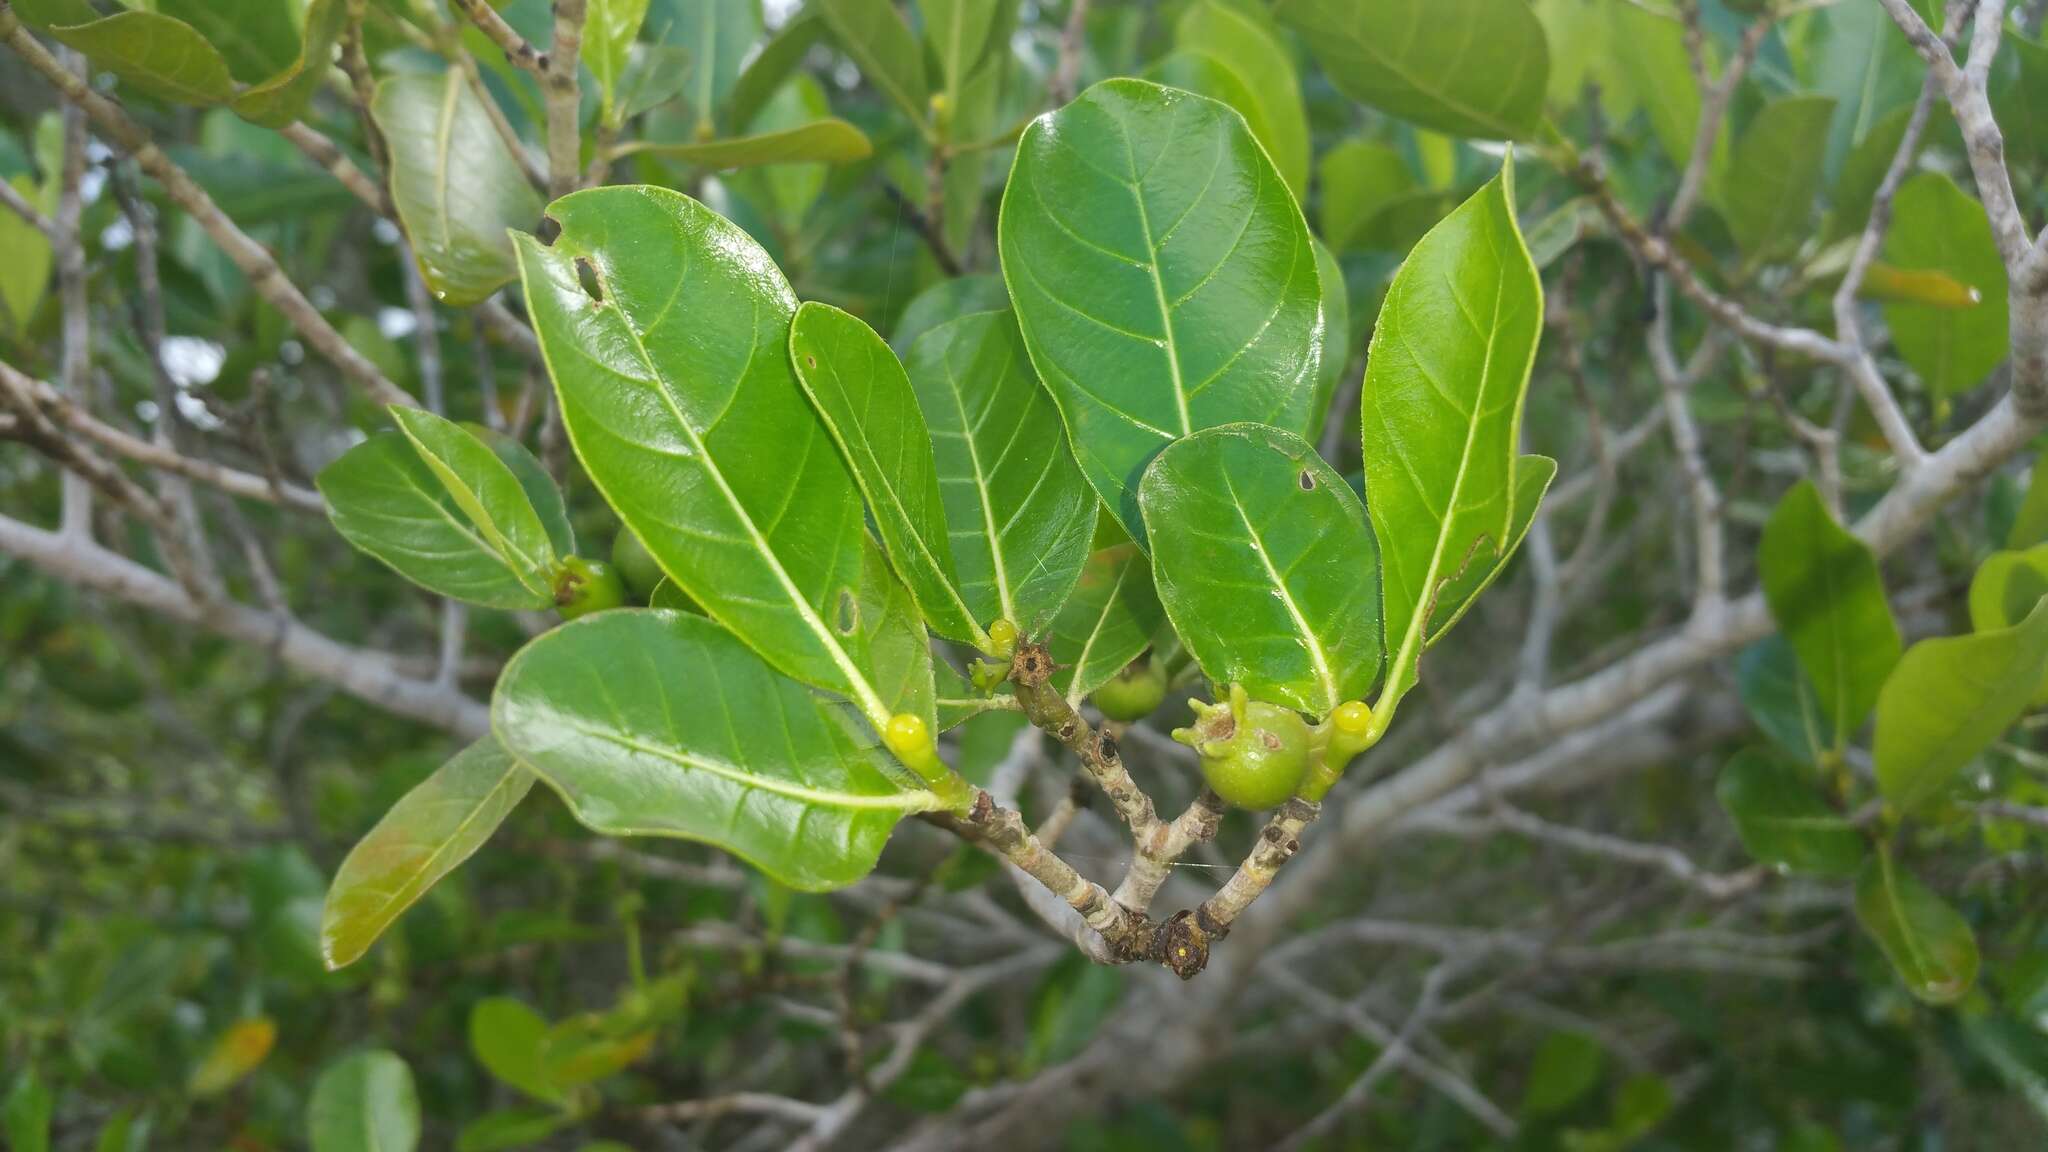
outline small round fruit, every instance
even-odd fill
[[[991,655],[1007,659],[1013,654],[1020,635],[1018,628],[1013,622],[1005,618],[999,618],[988,626],[987,633],[991,646]]]
[[[634,598],[641,603],[648,603],[665,574],[639,537],[629,528],[622,526],[615,537],[611,551],[611,563]]]
[[[1108,720],[1127,723],[1139,720],[1153,713],[1164,700],[1168,684],[1164,673],[1150,658],[1141,658],[1125,668],[1090,695],[1099,712]]]
[[[1269,809],[1284,803],[1295,794],[1307,771],[1312,732],[1297,712],[1279,706],[1248,700],[1241,686],[1232,685],[1228,704],[1207,704],[1191,701],[1198,717],[1194,727],[1176,730],[1173,738],[1196,748],[1201,755],[1201,767],[1208,786],[1229,804],[1251,810]]]
[[[559,614],[567,621],[597,612],[623,606],[626,601],[626,590],[617,570],[610,563],[573,556],[565,560],[557,577],[555,599]]]

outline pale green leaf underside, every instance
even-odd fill
[[[1299,436],[1259,425],[1237,424],[1208,429],[1174,443],[1153,462],[1141,484],[1140,499],[1152,540],[1152,566],[1161,603],[1211,682],[1242,685],[1251,696],[1321,717],[1344,701],[1363,698],[1378,677],[1382,661],[1377,551],[1363,507],[1354,492]]]
[[[306,1115],[311,1152],[414,1152],[420,1136],[420,1105],[410,1068],[400,1056],[380,1048],[351,1053],[328,1065],[314,1083]]]
[[[391,196],[422,273],[437,299],[456,307],[474,305],[514,278],[517,269],[506,230],[535,228],[543,205],[481,104],[455,68],[439,74],[398,74],[381,81],[372,102],[372,116],[390,146]]]
[[[638,186],[597,189],[567,196],[549,208],[562,231],[551,246],[522,235],[518,248],[528,307],[558,393],[571,442],[599,490],[683,592],[785,674],[851,699],[878,728],[896,711],[933,716],[928,640],[911,598],[866,530],[859,493],[790,367],[786,341],[797,301],[771,260],[744,232],[692,199],[663,189]],[[585,294],[577,265],[585,264],[601,285],[602,301]]]
[[[960,591],[934,457],[934,444],[903,366],[882,339],[860,319],[824,303],[807,302],[798,308],[789,332],[789,355],[799,381],[851,469],[873,515],[890,558],[932,629],[947,638],[989,649],[985,627],[994,617],[978,617]]]
[[[941,806],[935,794],[897,778],[881,753],[856,741],[856,721],[778,672],[712,621],[686,613],[649,609],[607,612],[558,628],[528,645],[505,669],[493,700],[493,728],[508,750],[560,793],[581,822],[607,835],[664,835],[704,841],[737,854],[780,882],[806,891],[841,887],[869,872],[891,830],[904,815]]]
[[[234,83],[225,60],[205,38],[183,21],[151,11],[125,11],[81,23],[50,26],[46,29],[54,39],[84,54],[94,64],[115,73],[126,84],[143,93],[177,103],[209,105],[225,102],[234,95]]]
[[[1361,398],[1366,504],[1380,545],[1389,664],[1384,698],[1397,699],[1412,685],[1435,619],[1455,619],[1440,601],[1444,586],[1468,571],[1496,573],[1503,542],[1514,538],[1520,410],[1542,322],[1542,290],[1515,223],[1511,165],[1422,238],[1391,284],[1374,332]]]
[[[868,157],[873,152],[869,138],[855,126],[841,119],[827,118],[791,128],[745,136],[693,142],[634,141],[615,150],[615,156],[648,153],[709,170],[723,170],[798,163],[848,163]]]
[[[379,559],[406,578],[438,594],[482,606],[509,609],[538,609],[553,602],[546,589],[537,589],[512,557],[495,549],[401,432],[379,432],[329,465],[316,479],[335,529],[356,548]]]
[[[964,316],[932,328],[909,350],[908,375],[929,432],[960,591],[976,621],[1008,620],[1033,635],[1058,612],[1085,564],[1098,501],[1069,450],[1057,406],[1035,377],[1013,316],[1005,311]]]
[[[1031,359],[1060,408],[1082,470],[1129,535],[1143,546],[1144,532],[1134,493],[1144,468],[1164,445],[1199,428],[1250,420],[1302,433],[1309,425],[1324,332],[1315,257],[1302,213],[1240,115],[1217,101],[1135,79],[1114,79],[1095,85],[1064,109],[1033,122],[1020,142],[998,222],[1002,268]]]
[[[533,777],[491,739],[484,739],[458,753],[400,799],[358,843],[340,865],[326,899],[321,928],[321,950],[328,967],[339,968],[355,961],[411,905],[482,846],[530,789]]]
[[[1514,556],[1527,533],[1558,468],[1554,459],[1538,455],[1523,455],[1516,460],[1512,518],[1504,548],[1489,540],[1481,542],[1459,571],[1440,587],[1429,618],[1425,647],[1439,642],[1489,586],[1500,576]]]
[[[559,558],[553,553],[553,543],[521,480],[498,453],[459,425],[424,410],[394,407],[388,409],[399,429],[459,509],[495,553],[505,558],[523,584],[539,596],[551,593],[551,577]]]

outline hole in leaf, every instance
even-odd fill
[[[805,358],[806,366],[812,368],[817,368],[817,362],[815,356],[806,354]]]
[[[1313,491],[1316,487],[1316,481],[1310,470],[1304,469],[1300,472],[1298,481],[1302,490],[1307,491]]]
[[[575,261],[579,282],[585,293],[595,302],[601,304],[604,300],[604,293],[602,281],[592,261],[585,257],[577,257]]]
[[[544,215],[535,230],[535,235],[544,246],[552,246],[559,237],[562,231],[560,223],[551,216]]]
[[[843,588],[839,591],[836,626],[842,634],[850,635],[858,628],[859,618],[858,604],[850,588]]]

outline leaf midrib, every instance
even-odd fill
[[[554,721],[571,733],[666,761],[686,769],[702,771],[730,782],[809,805],[848,811],[888,811],[911,812],[935,810],[942,805],[935,793],[922,789],[879,795],[850,793],[804,787],[753,774],[740,766],[651,744],[631,737],[618,728],[593,727],[580,724],[557,712]]]
[[[990,546],[999,603],[1003,618],[1015,621],[1016,616],[1001,537],[995,524],[988,478],[981,462],[975,427],[969,417],[957,374],[950,359],[944,361],[949,392],[961,422],[962,438],[966,446],[973,475],[986,536]]]
[[[427,859],[414,868],[399,887],[388,892],[385,899],[376,906],[372,918],[380,922],[389,922],[386,914],[391,908],[409,905],[423,889],[418,887],[419,878],[431,872],[450,850],[450,846],[463,839],[478,820],[478,814],[490,807],[522,776],[531,774],[518,760],[508,755],[504,772],[469,809],[454,830],[440,840]],[[412,899],[400,899],[407,893],[413,893]]]
[[[1333,707],[1339,702],[1337,681],[1320,638],[1310,626],[1286,582],[1274,565],[1239,496],[1229,472],[1226,468],[1221,474],[1233,508],[1244,527],[1248,540],[1270,579],[1274,588],[1307,646],[1323,694],[1322,707]]]

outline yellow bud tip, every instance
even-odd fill
[[[1020,634],[1016,624],[1006,619],[998,619],[988,626],[987,633],[993,649],[993,654],[1002,657],[1008,657],[1014,653],[1015,646]]]
[[[886,726],[883,735],[884,742],[896,755],[907,760],[928,755],[932,749],[932,741],[926,725],[921,717],[906,713],[900,713],[891,717]]]
[[[1334,712],[1332,718],[1335,727],[1340,731],[1353,736],[1362,736],[1369,730],[1372,720],[1372,713],[1368,705],[1359,701],[1349,701],[1339,706]]]

